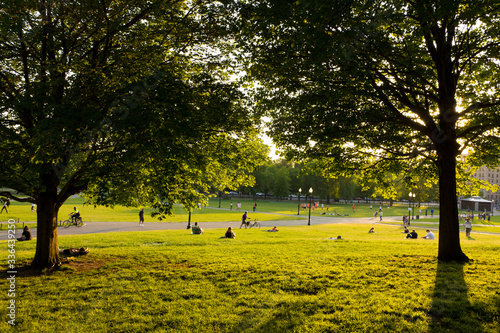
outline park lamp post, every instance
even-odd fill
[[[411,192],[409,193],[411,208],[411,216],[412,214],[411,218],[413,221],[414,217],[414,210],[413,205],[412,198],[414,199],[416,195],[414,194],[416,193],[411,193]]]
[[[409,195],[408,208],[408,220],[410,220],[411,216],[411,210],[412,212],[411,205],[411,198],[412,194],[410,191]]]
[[[219,190],[219,207],[217,208],[221,208],[221,204],[222,192],[223,191]]]
[[[187,229],[190,229],[191,227],[191,212],[189,209],[188,214],[188,222]]]
[[[300,204],[300,197],[302,189],[300,187],[298,191],[299,192],[298,199],[298,215],[300,215],[300,207],[301,209]]]
[[[313,191],[312,186],[309,190],[310,202],[309,206],[309,210],[308,225],[310,225],[311,220],[311,216],[312,200],[312,195]]]

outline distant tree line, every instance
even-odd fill
[[[292,163],[285,160],[269,160],[255,170],[252,174],[255,178],[255,184],[251,186],[241,187],[237,190],[242,193],[254,195],[258,193],[265,198],[288,198],[299,195],[299,189],[302,189],[301,196],[306,196],[312,187],[314,196],[326,201],[351,200],[376,200],[393,201],[408,200],[410,191],[415,194],[415,201],[423,202],[438,201],[438,187],[436,183],[421,178],[408,185],[404,174],[397,175],[388,173],[383,181],[374,180],[367,182],[360,177],[353,175],[330,177],[323,174],[318,163],[314,161],[303,163]]]

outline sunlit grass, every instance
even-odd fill
[[[58,220],[62,221],[68,219],[68,214],[72,212],[74,206],[78,207],[84,221],[101,222],[134,222],[138,221],[139,208],[130,208],[122,206],[107,207],[84,205],[84,199],[79,197],[70,199],[60,208]],[[244,210],[248,210],[252,213],[251,217],[256,218],[262,221],[277,220],[292,220],[300,218],[293,216],[284,216],[271,210],[264,212],[276,214],[263,214],[260,208],[257,213],[253,213],[251,207],[246,207],[240,211],[236,211],[236,202],[232,211],[227,208],[217,209],[218,200],[212,199],[210,206],[194,210],[191,215],[191,220],[201,222],[221,222],[240,221]],[[31,212],[31,204],[15,202],[12,202],[8,214],[4,214],[0,215],[0,221],[7,222],[9,218],[19,222],[29,221],[36,221],[36,213]],[[173,216],[169,216],[162,220],[162,222],[186,222],[188,219],[188,213],[181,205],[175,205],[173,211]],[[147,222],[161,222],[158,218],[151,217],[150,213],[154,211],[151,208],[145,207],[145,218]]]
[[[61,248],[86,246],[92,250],[89,255],[77,258],[61,270],[33,276],[20,272],[17,281],[17,332],[339,332],[497,332],[500,328],[500,267],[498,263],[500,252],[500,237],[476,234],[470,239],[462,239],[462,248],[474,260],[466,265],[436,263],[437,242],[420,239],[407,241],[398,226],[375,225],[376,234],[368,234],[369,225],[336,224],[298,227],[281,227],[279,232],[273,233],[252,229],[236,230],[236,239],[221,239],[225,229],[209,229],[202,235],[191,235],[185,230],[173,230],[144,233],[117,233],[58,237]],[[17,262],[28,262],[33,256],[36,242],[23,242],[16,245]],[[0,251],[0,261],[5,268],[7,251]],[[6,333],[8,326],[3,319],[0,330]],[[1,287],[5,290],[7,281],[2,278]],[[329,240],[340,235],[344,240]],[[6,248],[7,242],[0,242],[0,246]]]

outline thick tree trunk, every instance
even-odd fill
[[[49,268],[60,264],[60,259],[58,249],[58,243],[57,218],[59,206],[56,203],[56,191],[41,194],[39,198],[37,198],[37,240],[35,257],[32,263],[32,267],[38,269]]]
[[[439,189],[440,214],[439,231],[439,237],[438,260],[447,261],[456,261],[461,262],[468,261],[468,257],[462,252],[460,244],[458,212],[456,189],[456,157],[454,153],[452,147],[443,147],[438,152]]]

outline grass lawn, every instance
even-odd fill
[[[339,216],[360,217],[372,217],[376,210],[382,209],[384,216],[402,216],[408,213],[408,205],[396,204],[389,208],[387,205],[381,206],[377,203],[372,205],[372,209],[370,209],[370,204],[361,204],[355,203],[355,211],[353,211],[352,203],[345,204],[332,202],[328,206],[325,202],[322,210],[320,203],[317,209],[311,210],[312,215],[321,215],[322,213],[337,214]],[[284,214],[297,214],[298,201],[253,200],[249,199],[231,198],[233,199],[221,199],[221,208],[229,208],[232,201],[234,210],[238,201],[242,202],[242,210],[252,211],[253,204],[256,202],[258,211],[269,212]],[[431,208],[422,205],[420,208],[414,207],[414,214],[419,214],[420,209],[423,217],[427,208],[429,218]],[[210,199],[210,207],[218,207],[219,203],[219,199]],[[309,211],[307,208],[304,212],[301,209],[301,214],[308,215]],[[439,213],[439,208],[433,207],[435,215]],[[301,199],[300,205],[310,203]]]
[[[77,206],[84,220],[84,221],[101,222],[134,222],[138,221],[138,216],[139,208],[130,208],[122,206],[108,207],[95,207],[84,204],[84,199],[80,197],[69,199],[61,208],[59,212],[59,220],[66,220],[69,213],[73,211],[73,207]],[[242,207],[242,211],[236,211],[236,201],[231,212],[228,207],[221,206],[222,209],[213,209],[218,207],[218,199],[211,199],[208,208],[197,209],[192,213],[191,220],[194,222],[220,222],[241,221],[241,217],[245,209],[252,212],[251,217],[256,218],[262,221],[281,220],[289,220],[300,219],[300,217],[292,216],[284,216],[278,211],[272,209],[273,205],[262,204],[271,208],[264,211],[259,208],[258,213],[253,213],[251,207]],[[10,218],[20,222],[27,221],[36,221],[36,213],[31,213],[31,204],[15,202],[12,202],[9,208],[9,214],[4,213],[0,215],[0,220],[4,225]],[[187,222],[188,218],[188,214],[182,206],[174,206],[174,215],[163,220],[162,222]],[[145,207],[145,218],[147,222],[160,222],[158,219],[152,218],[149,214],[154,210]],[[28,224],[30,228],[35,226],[35,224]]]
[[[76,258],[59,270],[38,275],[21,269],[16,280],[16,328],[9,327],[5,315],[8,285],[5,278],[1,279],[2,318],[0,332],[17,332],[500,332],[500,236],[475,234],[471,239],[462,238],[462,248],[473,261],[465,265],[437,263],[437,241],[405,240],[400,227],[388,225],[375,225],[376,234],[367,234],[370,225],[356,224],[337,224],[280,228],[276,234],[253,229],[236,230],[236,239],[220,239],[224,229],[206,230],[204,235],[190,235],[185,229],[142,233],[114,233],[58,237],[61,248],[87,246],[92,251],[89,255]],[[18,263],[26,263],[34,256],[35,242],[17,242],[16,259]],[[5,270],[8,251],[0,251],[0,263]],[[338,235],[345,240],[328,240]],[[0,246],[7,249],[5,240]]]
[[[476,217],[473,221],[472,233],[473,232],[500,233],[500,216],[492,216],[489,221],[480,220]],[[425,228],[431,228],[435,229],[439,227],[439,218],[425,218],[423,219],[415,220],[411,220],[411,224],[410,228],[414,227]],[[381,223],[401,226],[403,222],[397,222],[385,221]],[[463,226],[464,220],[460,220],[459,223],[461,231],[465,232],[465,227]]]

